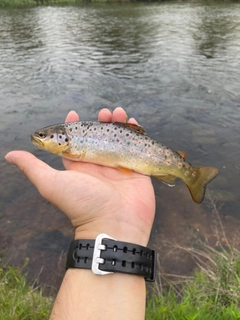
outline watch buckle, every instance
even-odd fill
[[[107,235],[108,234],[101,233],[96,237],[93,254],[92,264],[91,268],[92,272],[96,275],[103,275],[112,274],[115,272],[111,272],[103,271],[99,269],[99,265],[104,263],[104,259],[100,257],[101,253],[101,251],[106,250],[106,246],[102,244],[102,240],[104,239],[115,240],[117,240],[113,238]]]

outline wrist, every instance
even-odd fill
[[[120,241],[128,242],[143,246],[147,246],[149,239],[150,234],[151,226],[146,226],[146,224],[142,225],[136,224],[134,225],[129,223],[123,222],[119,223],[115,221],[104,221],[99,223],[98,221],[94,221],[94,222],[76,227],[75,232],[75,237],[74,235],[75,240],[82,239],[95,239],[100,233],[104,233],[117,240]]]

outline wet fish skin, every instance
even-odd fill
[[[74,161],[80,161],[127,170],[131,170],[146,175],[155,177],[170,185],[175,185],[175,178],[180,178],[188,187],[193,199],[197,203],[201,203],[204,197],[205,189],[206,185],[217,176],[218,172],[216,168],[193,166],[186,161],[184,152],[174,150],[147,136],[142,127],[136,125],[125,123],[107,123],[87,121],[71,122],[49,126],[36,131],[31,137],[33,143],[41,149]]]

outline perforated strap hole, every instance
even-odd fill
[[[123,248],[123,252],[126,253],[127,253],[128,249],[126,246]]]
[[[126,267],[126,261],[124,259],[122,262],[122,267]]]
[[[111,265],[114,266],[116,265],[116,260],[114,258],[111,262]]]

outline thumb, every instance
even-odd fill
[[[33,184],[44,198],[48,198],[51,193],[53,184],[56,177],[57,170],[54,169],[42,161],[37,158],[32,154],[28,152],[24,151],[10,151],[4,158],[11,164],[15,165]]]

